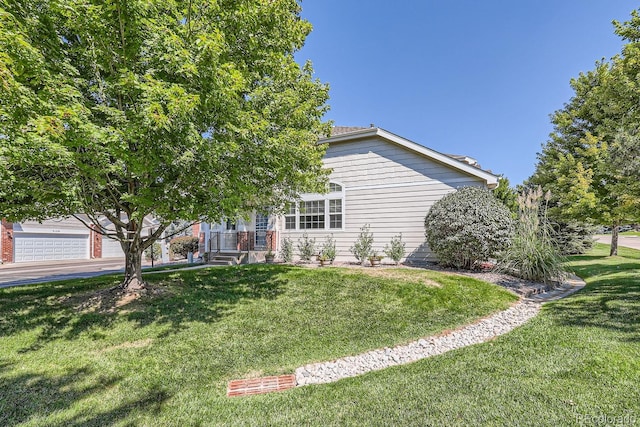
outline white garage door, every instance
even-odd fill
[[[59,260],[89,259],[89,239],[88,235],[78,234],[44,234],[14,233],[14,239],[15,262],[31,262],[36,261]]]
[[[102,258],[120,258],[125,257],[121,247],[120,242],[106,237],[102,237]]]

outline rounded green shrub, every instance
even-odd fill
[[[186,258],[188,253],[190,252],[194,253],[198,251],[199,247],[199,238],[192,236],[183,236],[174,238],[170,242],[170,251],[174,256],[177,255],[183,258]]]
[[[495,257],[499,252],[508,247],[514,231],[513,219],[510,212],[489,190],[473,187],[464,187],[454,192],[446,195],[432,206],[425,219],[425,232],[428,244],[442,265],[466,269],[471,269],[479,263]]]

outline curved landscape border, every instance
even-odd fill
[[[585,287],[585,282],[577,276],[572,276],[561,285],[550,291],[522,299],[511,307],[456,330],[447,333],[424,338],[391,348],[376,349],[357,355],[344,357],[330,361],[310,364],[297,368],[294,374],[245,380],[235,380],[228,383],[227,396],[239,396],[285,390],[293,387],[334,382],[343,379],[394,366],[406,364],[468,346],[485,342],[504,334],[527,322],[538,314],[543,303],[563,298]]]

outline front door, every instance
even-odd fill
[[[236,225],[235,221],[227,220],[223,225],[223,230],[220,235],[220,246],[222,251],[237,251],[237,238]]]
[[[269,216],[258,213],[256,214],[255,227],[255,248],[258,250],[263,250],[267,249],[267,236],[266,238],[268,228]]]

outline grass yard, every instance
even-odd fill
[[[395,269],[309,269],[286,266],[251,265],[144,275],[154,288],[150,295],[137,300],[114,298],[112,294],[95,290],[110,288],[121,279],[115,276],[0,289],[0,425],[42,426],[107,425],[245,425],[277,424],[378,423],[380,411],[387,405],[396,408],[385,415],[391,421],[405,400],[402,394],[384,395],[399,384],[393,374],[390,378],[369,375],[357,380],[255,397],[230,399],[225,397],[227,380],[292,372],[297,366],[402,343],[459,326],[509,306],[517,298],[499,287],[462,276],[419,270]],[[406,369],[420,369],[418,363]],[[361,388],[370,380],[375,384]]]
[[[640,252],[620,247],[620,257],[608,258],[608,246],[598,244],[589,255],[571,257],[571,267],[589,283],[586,288],[571,297],[546,305],[541,314],[526,325],[488,343],[453,351],[444,355],[330,384],[296,389],[290,392],[229,401],[240,425],[324,425],[507,426],[623,426],[640,425],[640,282]]]
[[[142,272],[146,274],[148,273],[168,270],[177,270],[181,269],[194,267],[204,265],[198,262],[191,263],[183,262],[184,263],[177,262],[166,264],[158,264],[152,268],[148,265],[144,265]]]

